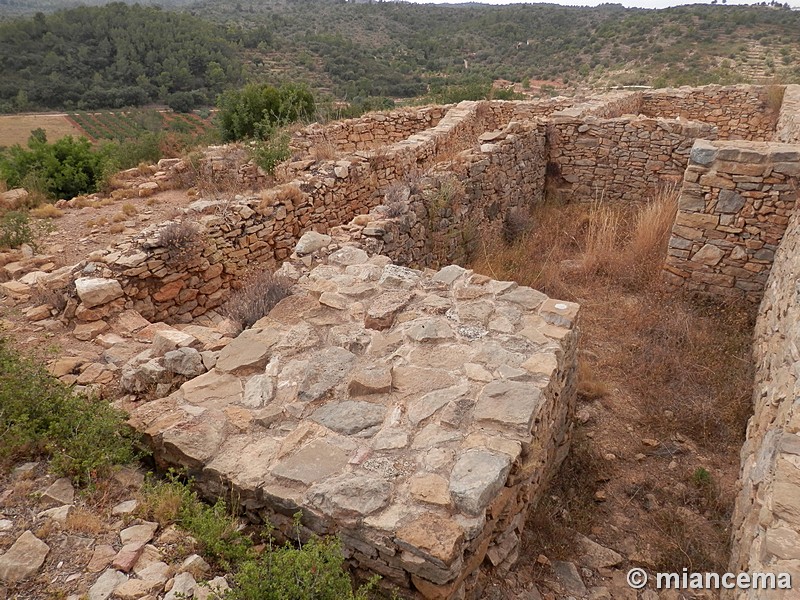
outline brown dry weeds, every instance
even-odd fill
[[[754,314],[750,304],[693,298],[667,290],[661,280],[661,266],[676,208],[676,190],[667,188],[649,201],[638,206],[597,202],[590,205],[547,203],[532,210],[530,229],[513,245],[488,240],[481,244],[473,268],[494,278],[512,280],[541,290],[551,296],[582,304],[578,408],[591,415],[586,423],[578,425],[572,451],[527,523],[522,564],[536,572],[535,558],[541,553],[551,558],[574,558],[573,531],[584,533],[646,565],[719,569],[727,563],[728,523],[734,497],[733,487],[738,471],[738,449],[743,441],[752,385],[750,345]],[[700,490],[693,475],[703,469],[710,477]],[[658,441],[655,449],[642,445],[645,438]]]

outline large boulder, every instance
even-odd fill
[[[105,304],[123,296],[124,292],[119,282],[114,279],[83,277],[76,279],[75,284],[78,296],[85,307],[88,308]]]

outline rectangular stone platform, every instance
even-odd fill
[[[293,514],[300,510],[305,533],[340,534],[351,566],[358,571],[379,574],[405,597],[458,598],[474,587],[482,563],[506,568],[516,560],[518,543],[530,502],[537,498],[547,477],[566,452],[575,397],[576,304],[553,300],[538,291],[509,282],[494,281],[453,265],[428,274],[389,264],[388,259],[345,246],[302,278],[292,294],[220,352],[215,369],[182,385],[172,396],[141,405],[133,414],[132,423],[148,436],[161,466],[186,467],[211,498],[233,489],[247,513],[291,533]]]

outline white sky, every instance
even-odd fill
[[[595,6],[601,3],[611,1],[615,3],[621,4],[626,7],[659,8],[689,4],[710,4],[710,0],[704,2],[680,0],[553,0],[549,3],[564,5],[579,6]],[[417,3],[429,3],[446,4],[463,3],[465,0],[406,0]],[[481,3],[486,4],[500,4],[525,3],[525,0],[482,0]],[[742,0],[728,0],[726,4],[730,5],[753,4],[752,0],[748,1]],[[800,8],[800,0],[777,0],[784,4],[788,1],[789,5],[795,8]],[[721,0],[717,3],[722,4]]]

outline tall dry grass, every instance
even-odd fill
[[[497,240],[484,240],[472,268],[493,278],[513,280],[556,297],[581,303],[585,345],[599,358],[582,365],[582,378],[593,381],[592,387],[620,388],[634,397],[645,424],[654,433],[678,430],[705,446],[734,448],[740,445],[748,412],[751,385],[750,342],[753,314],[749,306],[712,300],[700,301],[664,290],[660,276],[677,204],[678,189],[666,186],[649,201],[638,206],[597,201],[589,205],[546,203],[532,211],[532,228],[511,246]],[[608,386],[591,373],[601,373],[615,385]]]
[[[614,432],[614,419],[634,427],[637,436],[668,440],[680,434],[701,450],[706,460],[734,461],[744,436],[753,380],[750,349],[753,315],[750,305],[692,298],[665,290],[660,276],[677,204],[677,189],[665,188],[647,202],[637,206],[599,202],[587,205],[544,203],[531,212],[532,227],[513,245],[486,239],[472,267],[480,273],[529,285],[552,296],[581,303],[581,342],[577,402],[594,405],[611,426],[598,428],[592,433],[600,439]],[[657,497],[657,507],[644,510],[644,531],[659,571],[691,565],[694,570],[718,570],[726,565],[728,533],[726,528],[735,492],[727,485],[724,491],[713,486],[680,496],[675,480],[634,471],[618,475],[646,482],[630,496],[630,503],[647,492]],[[594,437],[589,441],[578,426],[575,445],[527,522],[523,564],[542,569],[533,559],[541,553],[550,558],[574,559],[574,530],[588,535],[607,511],[594,495],[610,466],[598,457]]]

